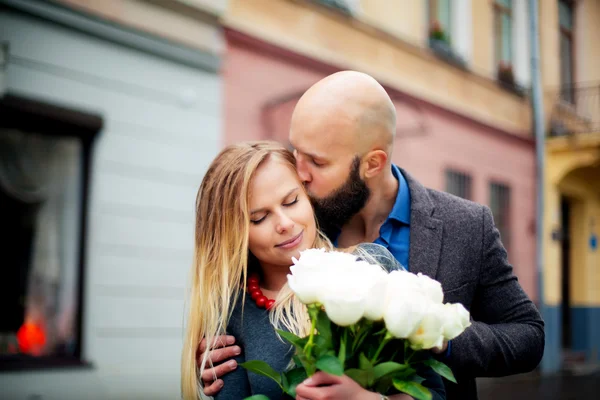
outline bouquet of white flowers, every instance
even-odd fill
[[[352,254],[321,249],[312,249],[301,252],[300,260],[294,259],[288,281],[289,286],[302,303],[306,304],[312,325],[309,335],[303,338],[279,329],[278,334],[295,347],[294,368],[280,374],[264,362],[255,360],[240,364],[248,370],[274,379],[287,394],[294,398],[296,386],[318,370],[335,375],[345,374],[365,388],[387,394],[394,388],[417,399],[431,399],[431,392],[422,385],[423,378],[419,377],[416,368],[421,364],[428,366],[446,379],[456,382],[452,372],[446,365],[432,358],[427,350],[442,346],[444,340],[454,339],[470,325],[470,313],[460,304],[443,304],[443,291],[440,283],[424,275],[398,270],[389,273],[379,266],[360,260]],[[262,395],[256,395],[247,399],[268,399]]]

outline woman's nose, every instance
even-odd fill
[[[290,231],[294,226],[294,221],[288,216],[284,213],[282,212],[279,217],[279,220],[276,228],[278,233],[281,234]]]

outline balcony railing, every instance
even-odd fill
[[[585,85],[576,85],[562,88],[555,93],[555,102],[550,121],[549,132],[549,136],[561,136],[573,134],[585,133],[600,132],[600,83]]]

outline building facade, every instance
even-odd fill
[[[539,0],[541,71],[544,96],[544,123],[549,136],[546,153],[544,263],[541,271],[536,270],[535,249],[536,188],[535,143],[532,133],[532,114],[528,95],[531,84],[528,1],[507,0],[412,0],[398,1],[376,0],[230,0],[223,22],[226,28],[227,58],[224,64],[225,110],[224,132],[226,143],[244,139],[270,138],[287,143],[290,116],[296,101],[303,91],[322,77],[339,70],[352,69],[369,73],[383,84],[396,105],[399,117],[393,159],[429,187],[444,190],[490,206],[520,283],[545,314],[548,343],[541,370],[552,373],[568,366],[571,359],[586,363],[598,361],[600,282],[597,272],[598,198],[598,161],[597,139],[600,93],[599,0]]]
[[[600,50],[597,42],[600,35],[600,0],[542,2],[540,13],[543,82],[545,87],[546,130],[548,134],[545,158],[544,262],[542,274],[545,309],[547,346],[543,366],[549,371],[577,368],[597,367],[600,362],[600,256],[597,238],[600,234]]]
[[[519,2],[511,12],[515,28],[503,33],[510,47],[506,61],[515,71],[511,83],[500,81],[493,51],[494,37],[491,27],[496,12],[490,3],[462,0],[454,2],[388,1],[337,2],[285,0],[248,2],[231,0],[223,20],[227,42],[227,56],[223,70],[225,93],[224,130],[226,142],[249,139],[270,138],[286,143],[291,113],[298,98],[312,83],[333,72],[345,69],[359,70],[371,74],[383,84],[395,103],[398,115],[397,136],[392,159],[429,187],[448,191],[491,207],[519,279],[527,292],[537,301],[537,288],[535,268],[535,149],[531,134],[531,114],[524,88],[529,85],[527,41],[520,38],[527,33],[527,9]],[[436,39],[432,31],[447,16],[450,40]],[[434,16],[432,8],[436,5],[440,8]]]
[[[224,44],[218,19],[223,10],[198,1],[4,1],[0,1],[0,41],[3,45],[2,88],[0,99],[0,212],[3,230],[1,295],[2,303],[0,338],[0,399],[162,399],[179,397],[181,354],[187,277],[192,260],[195,198],[203,173],[221,146],[221,79],[218,73]]]

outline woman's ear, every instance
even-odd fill
[[[382,150],[374,150],[364,155],[362,164],[363,174],[365,179],[371,178],[377,175],[383,171],[387,164],[388,156],[386,152]]]

